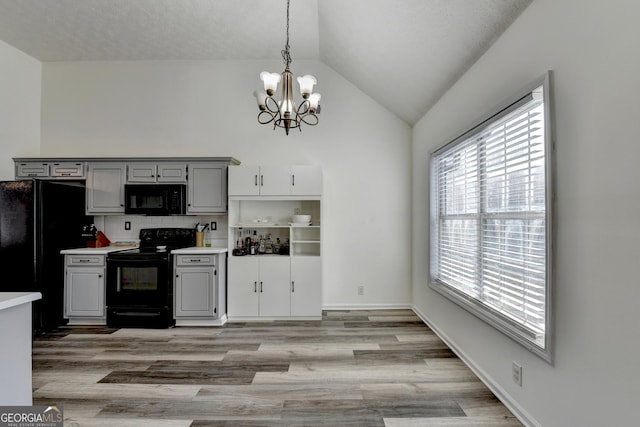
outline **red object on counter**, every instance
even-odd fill
[[[111,242],[107,237],[102,231],[97,231],[96,236],[95,247],[104,247],[109,246]]]

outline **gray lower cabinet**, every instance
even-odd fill
[[[105,306],[105,255],[65,255],[64,317],[70,320],[70,324],[77,323],[81,324],[92,323],[103,324],[106,319]]]
[[[225,314],[225,254],[195,254],[186,254],[174,255],[174,316],[177,324],[195,324],[199,321],[204,325],[207,321],[220,320]]]

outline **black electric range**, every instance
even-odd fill
[[[139,249],[110,253],[107,257],[107,293],[106,297],[107,313],[107,326],[114,327],[168,328],[176,324],[173,315],[173,282],[171,250],[195,246],[195,230],[184,228],[159,228],[155,229],[141,229]]]

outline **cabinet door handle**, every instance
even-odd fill
[[[100,278],[102,278],[102,275],[100,274],[97,276]]]
[[[264,179],[263,181],[263,175],[260,175],[260,186],[261,186],[265,185],[263,183]]]
[[[263,290],[263,283],[261,280],[260,285],[260,291],[262,294]]]
[[[292,280],[291,285],[292,293],[296,292],[295,291],[295,282],[293,281]]]
[[[254,281],[254,293],[257,293],[257,282]]]
[[[256,175],[258,174],[254,175],[254,185],[257,186],[258,186],[258,175]]]
[[[295,186],[295,175],[292,174],[292,186]]]

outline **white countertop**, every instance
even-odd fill
[[[225,253],[228,251],[227,248],[219,247],[188,247],[190,248],[185,248],[173,250],[170,252],[173,254],[216,254]]]
[[[6,309],[23,304],[30,303],[37,300],[41,299],[42,297],[41,293],[37,292],[0,292],[0,310]]]
[[[67,255],[105,255],[111,252],[119,251],[128,250],[136,248],[136,246],[106,246],[108,247],[86,248],[81,248],[69,249],[61,250],[60,254]]]

